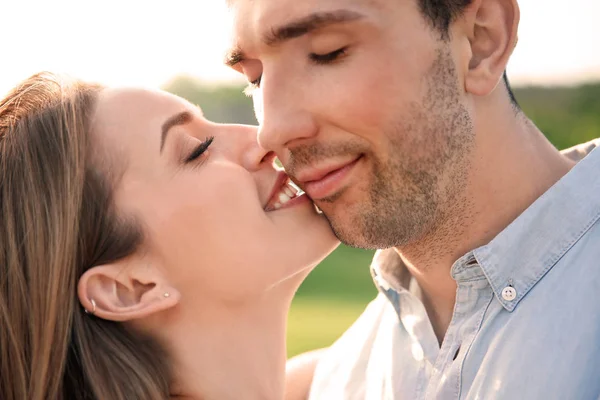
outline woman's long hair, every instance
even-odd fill
[[[98,164],[90,127],[96,99],[102,87],[74,81],[66,81],[44,72],[29,78],[0,101],[0,400],[96,399],[107,400],[165,399],[169,397],[170,372],[164,350],[152,340],[131,333],[118,323],[103,320],[84,313],[76,294],[78,280],[87,268],[125,258],[138,249],[143,239],[138,223],[116,211],[112,198],[112,187],[117,183]]]

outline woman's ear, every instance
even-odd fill
[[[144,318],[173,307],[180,302],[180,293],[166,281],[165,277],[157,268],[147,265],[141,265],[134,262],[119,261],[115,263],[92,267],[83,274],[78,283],[78,297],[85,310],[99,318],[121,322]]]
[[[473,0],[472,4],[466,8],[463,19],[468,37],[470,49],[470,58],[468,62],[468,69],[465,79],[465,88],[468,93],[480,96],[485,96],[491,93],[499,83],[505,71],[509,59],[512,54],[517,43],[517,36],[520,17],[520,11],[516,0]]]

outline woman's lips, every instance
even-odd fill
[[[302,193],[299,194],[292,198],[288,201],[280,205],[279,208],[275,208],[271,210],[265,210],[268,212],[273,211],[277,211],[285,209],[294,207],[298,205],[308,203],[312,203],[312,202],[306,194],[302,192]]]
[[[275,186],[272,194],[264,208],[265,211],[272,211],[287,207],[290,203],[295,204],[294,200],[301,196],[302,193],[294,186],[285,174],[285,179],[278,179],[276,186]]]

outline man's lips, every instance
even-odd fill
[[[322,199],[332,195],[341,188],[346,181],[351,171],[356,165],[362,157],[362,154],[354,159],[324,167],[308,169],[300,172],[296,176],[302,187],[309,196],[314,200]]]

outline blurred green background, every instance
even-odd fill
[[[342,334],[361,313],[368,302],[374,298],[376,291],[372,283],[368,268],[373,252],[341,246],[315,269],[300,288],[293,303],[289,319],[288,344],[288,355],[292,356],[305,351],[329,345]],[[555,146],[562,149],[600,136],[600,83],[570,87],[524,87],[515,89],[515,95],[525,113],[533,120]],[[222,122],[256,124],[250,99],[242,94],[243,87],[237,86],[211,86],[181,75],[168,83],[164,89],[181,96],[202,107],[205,115],[210,121]]]

